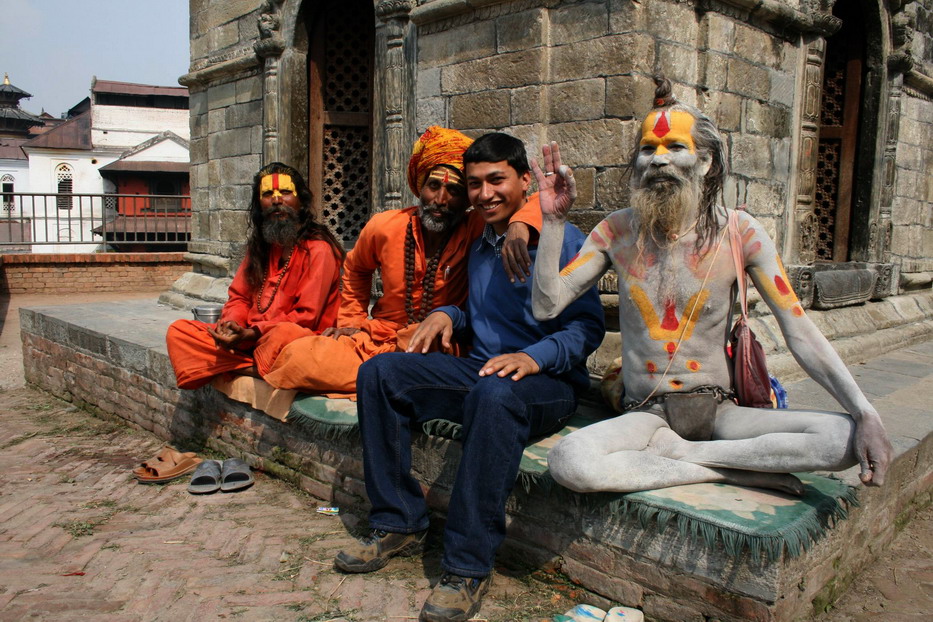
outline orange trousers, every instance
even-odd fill
[[[212,336],[207,331],[208,327],[213,328],[217,325],[182,319],[174,322],[168,328],[166,340],[169,357],[176,375],[177,387],[184,389],[196,389],[208,383],[214,376],[227,372],[246,369],[255,366],[260,376],[266,376],[283,348],[293,341],[316,334],[313,331],[290,322],[284,322],[276,325],[265,333],[250,347],[232,352],[217,347]]]
[[[281,389],[293,389],[303,392],[320,393],[330,397],[345,397],[356,392],[356,380],[359,367],[374,356],[386,352],[405,351],[419,324],[413,324],[394,331],[388,331],[384,326],[376,326],[376,331],[363,330],[350,336],[341,336],[337,338],[314,335],[296,340],[284,347],[268,372],[262,376],[273,387]],[[454,354],[459,355],[459,348],[454,344]]]

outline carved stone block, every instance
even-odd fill
[[[814,273],[814,291],[813,308],[821,310],[837,308],[866,302],[872,297],[878,276],[874,270],[866,269],[832,270],[819,270]]]

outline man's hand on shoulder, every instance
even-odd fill
[[[417,352],[424,354],[428,353],[435,340],[440,336],[442,349],[449,352],[451,348],[451,339],[453,335],[453,323],[450,317],[445,312],[435,311],[427,316],[418,326],[410,341],[406,351],[410,353]]]
[[[534,375],[540,373],[540,368],[532,357],[522,352],[517,353],[503,354],[490,359],[479,372],[480,377],[490,376],[495,374],[502,378],[512,373],[511,380],[517,381],[526,376]]]
[[[855,443],[857,456],[860,466],[860,479],[864,485],[883,485],[887,469],[890,464],[893,450],[879,416],[863,416],[857,422]]]
[[[527,276],[531,275],[530,269],[532,262],[528,249],[528,243],[530,239],[530,229],[527,224],[520,222],[514,222],[509,225],[502,247],[502,260],[505,271],[511,283],[515,282],[516,278],[524,283]]]
[[[347,327],[337,328],[339,327],[330,327],[322,331],[321,335],[326,337],[329,336],[334,338],[335,340],[342,336],[351,336],[361,331],[359,328]]]

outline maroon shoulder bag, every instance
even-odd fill
[[[737,275],[737,283],[742,312],[732,329],[730,337],[733,385],[739,406],[762,408],[772,408],[770,379],[767,369],[765,353],[748,324],[747,303],[747,277],[745,271],[743,247],[741,237],[738,231],[738,214],[733,210],[729,215],[728,223],[731,240],[731,247]]]

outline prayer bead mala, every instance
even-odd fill
[[[256,302],[259,313],[265,313],[271,306],[287,271],[295,249],[293,247],[285,261],[281,274],[276,282],[270,298],[267,305],[263,309],[262,302],[262,298],[268,273],[268,265],[264,270],[262,284],[258,293]]]
[[[450,236],[446,235],[437,250],[427,263],[426,272],[422,281],[422,297],[418,314],[414,314],[413,297],[413,285],[415,277],[415,244],[412,221],[409,220],[406,231],[405,244],[405,310],[410,324],[422,322],[432,308],[436,275],[440,258]]]

